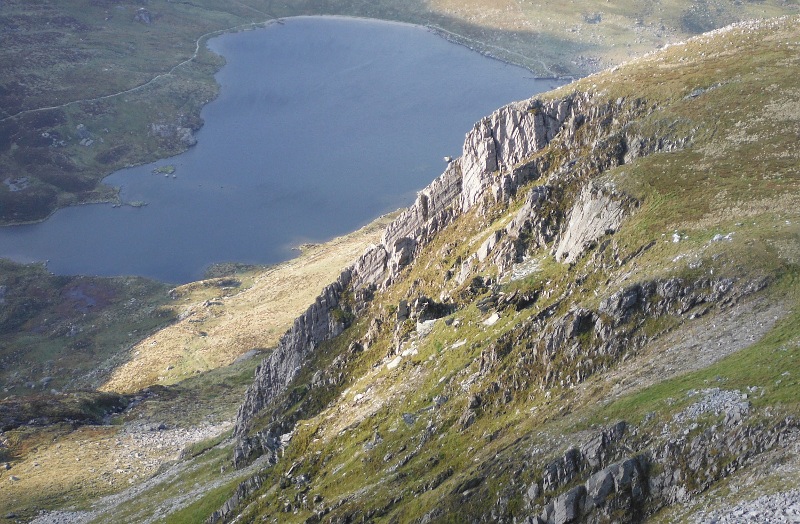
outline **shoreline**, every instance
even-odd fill
[[[532,69],[522,63],[499,57],[467,43],[477,41],[433,24],[420,24],[388,19],[334,14],[332,15],[299,15],[284,17],[275,17],[262,21],[243,24],[209,32],[198,37],[195,42],[195,50],[191,57],[171,67],[169,71],[157,75],[147,82],[123,91],[97,97],[70,101],[60,105],[29,109],[1,118],[1,123],[34,113],[59,109],[82,103],[102,101],[149,88],[156,81],[174,74],[176,69],[197,59],[201,51],[201,45],[205,44],[205,50],[224,59],[224,56],[212,50],[208,45],[209,40],[223,35],[262,29],[277,24],[282,25],[286,20],[308,18],[325,18],[355,20],[370,23],[387,23],[424,29],[451,43],[461,46],[485,57],[509,65],[523,68],[534,74],[532,81],[564,81],[568,83],[576,80],[576,77],[540,76]],[[78,206],[100,204],[126,205],[119,197],[121,187],[105,185],[104,180],[120,171],[145,165],[176,157],[190,150],[193,146],[187,146],[183,151],[149,160],[128,164],[105,175],[99,182],[96,189],[104,185],[114,191],[116,197],[107,199],[95,199],[57,206],[43,218],[23,221],[0,222],[0,228],[11,228],[17,226],[31,225],[45,222],[61,209]],[[197,107],[198,115],[204,107],[215,100],[216,96]],[[212,78],[221,70],[224,64],[212,74]],[[203,128],[204,124],[193,132],[193,134]],[[222,87],[215,81],[216,87]],[[520,55],[524,59],[530,58]]]
[[[296,19],[326,19],[362,22],[368,24],[389,24],[423,30],[445,41],[473,51],[479,52],[465,44],[446,37],[446,34],[430,26],[398,21],[361,17],[334,15],[303,15],[295,17],[275,18],[262,22],[240,25],[207,33],[196,40],[196,49],[192,59],[199,57],[203,45],[209,53],[225,58],[222,54],[208,44],[212,39],[221,36],[270,27],[276,24],[282,24],[287,20]],[[171,155],[145,160],[138,163],[131,163],[110,173],[103,178],[99,187],[105,186],[104,190],[109,193],[107,198],[92,198],[56,208],[45,217],[35,220],[2,224],[9,227],[40,224],[51,218],[58,210],[72,207],[99,204],[109,204],[116,207],[123,206],[130,203],[123,201],[121,194],[123,187],[106,183],[107,178],[125,170],[157,163],[176,157],[190,150],[194,146],[188,146],[183,151]],[[509,64],[516,67],[522,67],[526,72],[531,70],[515,63],[485,54],[479,53],[483,57],[505,64]],[[287,260],[293,259],[303,252],[307,246],[295,246],[291,247],[294,253]],[[212,98],[197,108],[201,110],[209,103],[217,99],[219,92],[216,97]],[[170,75],[180,66],[190,61],[186,60],[171,68]],[[320,240],[314,244],[319,244],[334,240],[336,236]],[[386,214],[370,218],[366,223],[379,220]],[[558,80],[554,78],[535,77],[531,80]],[[170,284],[176,281],[153,279]],[[221,263],[235,262],[233,259]],[[222,69],[216,68],[215,75]],[[28,263],[37,261],[30,259]],[[109,97],[115,95],[103,95]],[[186,282],[195,281],[190,279]]]

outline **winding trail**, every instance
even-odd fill
[[[274,23],[281,19],[272,17],[264,21],[247,23],[206,33],[197,38],[195,50],[191,57],[175,65],[168,71],[157,75],[144,83],[126,90],[110,94],[97,97],[74,100],[58,105],[24,110],[12,115],[0,119],[0,123],[17,118],[24,115],[67,107],[76,104],[87,102],[94,102],[113,98],[144,89],[161,79],[173,75],[177,69],[193,61],[198,57],[203,41],[214,36],[220,35],[225,33],[244,30],[250,28],[265,27],[271,23]]]

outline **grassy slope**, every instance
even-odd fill
[[[0,66],[8,73],[0,86],[0,165],[5,179],[26,178],[28,186],[15,192],[6,184],[0,185],[0,224],[39,220],[60,206],[116,198],[113,189],[96,185],[107,174],[126,165],[142,163],[181,152],[186,147],[175,134],[160,138],[149,131],[151,124],[198,129],[200,107],[217,94],[212,74],[223,62],[204,48],[202,35],[286,16],[309,14],[338,14],[430,24],[448,37],[487,53],[525,66],[542,75],[583,75],[696,33],[739,20],[797,12],[796,1],[739,2],[720,0],[698,4],[680,0],[670,0],[649,8],[630,1],[557,3],[503,2],[437,0],[432,2],[340,0],[335,2],[300,0],[279,4],[266,0],[240,0],[183,2],[151,1],[145,7],[151,14],[150,25],[136,20],[140,2],[90,2],[83,0],[28,2],[17,0],[6,2],[0,20],[9,30],[4,33]],[[87,147],[80,144],[79,124],[83,124],[95,143]]]
[[[184,285],[172,291],[173,300],[172,307],[181,320],[142,340],[130,349],[123,362],[118,362],[100,389],[120,392],[133,391],[151,384],[171,384],[194,374],[227,365],[244,353],[253,349],[264,350],[274,346],[296,317],[305,310],[327,284],[336,279],[343,268],[357,258],[369,244],[378,242],[385,226],[393,218],[391,213],[353,233],[322,244],[306,248],[300,257],[267,269],[252,270],[236,276],[241,284],[234,289],[220,290],[219,283],[226,284],[225,278]]]
[[[353,378],[328,395],[333,402],[319,412],[299,405],[301,420],[285,458],[271,471],[263,493],[246,514],[284,522],[302,522],[314,508],[340,506],[329,517],[378,509],[383,521],[410,521],[439,506],[463,517],[469,510],[486,511],[503,486],[528,480],[533,473],[522,466],[523,457],[546,459],[598,426],[622,418],[640,426],[640,431],[657,431],[690,402],[689,391],[718,386],[727,389],[757,388],[764,393],[752,401],[755,420],[800,415],[798,292],[798,209],[795,198],[800,184],[798,151],[794,147],[800,123],[796,107],[800,96],[794,76],[800,57],[797,17],[702,37],[564,88],[560,91],[591,90],[603,98],[642,97],[659,108],[635,126],[642,130],[691,130],[695,143],[685,150],[658,154],[608,172],[603,177],[636,195],[644,204],[613,238],[623,255],[654,239],[656,246],[600,279],[589,278],[564,308],[583,303],[596,306],[595,290],[603,297],[626,283],[662,276],[731,276],[742,282],[767,276],[773,283],[760,295],[771,308],[764,329],[740,321],[741,335],[768,333],[741,351],[708,364],[696,359],[695,351],[713,353],[716,343],[684,351],[684,360],[698,362],[697,367],[665,371],[665,381],[612,395],[620,376],[600,373],[579,389],[556,388],[544,395],[535,389],[516,391],[510,404],[491,402],[468,430],[458,431],[457,421],[470,393],[478,392],[493,378],[504,387],[510,375],[493,375],[471,386],[468,378],[478,371],[481,352],[547,304],[506,316],[490,328],[480,324],[484,317],[472,305],[454,315],[460,326],[437,324],[432,333],[417,343],[418,354],[405,358],[397,369],[387,369],[389,343],[385,338],[356,358],[349,369]],[[410,289],[435,297],[441,289],[440,271],[451,263],[440,259],[449,243],[493,229],[486,221],[467,216],[437,238],[402,283],[378,300],[372,315],[384,314]],[[794,487],[798,466],[789,455],[771,459],[787,462],[793,474],[773,475],[768,467],[752,470],[753,481],[742,485],[738,497]],[[572,268],[552,267],[543,253],[543,272],[516,286],[536,287],[546,280],[557,295],[588,268],[584,260]],[[365,320],[340,339],[324,346],[311,369],[295,382],[299,387],[365,331]],[[487,475],[495,479],[485,483],[480,497],[455,497],[450,493],[466,480]],[[633,358],[632,370],[658,360],[668,349],[656,343]],[[274,488],[291,467],[292,477],[307,473],[311,484]],[[716,497],[732,497],[734,479],[711,493]],[[711,242],[713,234],[734,232],[731,242]],[[709,330],[726,318],[710,316],[703,325]],[[419,450],[406,464],[389,469],[415,448]],[[431,409],[435,395],[449,397],[441,407]],[[687,237],[679,243],[669,240],[675,229]],[[506,358],[511,370],[519,352],[513,349]],[[409,425],[400,415],[413,412],[417,420]],[[714,87],[699,95],[686,98],[694,89]],[[680,341],[682,328],[672,328],[670,336]],[[322,497],[322,504],[308,503],[316,494]],[[390,502],[401,495],[403,503]],[[699,259],[699,268],[688,267]]]
[[[173,384],[195,374],[229,364],[247,351],[269,349],[327,283],[331,281],[371,243],[377,242],[390,214],[353,233],[305,249],[301,256],[273,267],[219,268],[228,276],[220,276],[170,289],[167,285],[139,278],[109,278],[53,276],[40,265],[20,265],[0,260],[0,364],[1,398],[98,387],[108,391],[133,392],[154,384]]]
[[[2,292],[0,316],[0,371],[1,397],[96,387],[104,377],[102,362],[125,351],[133,342],[173,321],[176,316],[169,310],[168,286],[139,278],[58,277],[49,273],[40,265],[23,266],[0,260],[0,288]]]
[[[201,454],[227,437],[236,407],[250,381],[257,361],[251,360],[217,369],[168,388],[154,389],[133,407],[111,419],[110,424],[78,426],[63,423],[44,427],[24,426],[5,433],[3,439],[8,447],[2,460],[9,461],[11,468],[1,473],[0,505],[5,513],[14,513],[27,521],[43,510],[70,508],[74,510],[113,510],[129,496],[136,502],[138,491],[153,489],[159,498],[143,498],[143,504],[129,509],[134,512],[155,510],[153,504],[170,496],[195,490],[199,493],[214,486],[204,484],[215,479],[227,461],[230,450]],[[147,481],[161,473],[158,483]],[[197,482],[204,483],[202,489],[193,485]],[[181,460],[184,455],[192,460]],[[176,471],[168,470],[175,464]]]

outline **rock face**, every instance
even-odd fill
[[[327,286],[313,304],[299,317],[294,322],[292,328],[283,335],[277,347],[256,369],[255,381],[248,390],[243,403],[238,410],[235,435],[240,438],[247,429],[247,421],[280,392],[284,389],[297,373],[306,357],[318,344],[339,334],[347,327],[347,323],[334,313],[339,309],[341,295],[350,282],[352,273],[348,268],[342,273],[337,281]]]
[[[581,108],[583,99],[575,97],[567,98],[545,102],[529,101],[509,105],[504,107],[478,122],[466,137],[461,160],[463,176],[463,190],[461,200],[462,211],[467,211],[483,197],[487,188],[496,183],[498,178],[508,177],[513,167],[544,147],[558,134],[567,120],[575,118],[576,110]],[[510,180],[506,183],[518,185],[522,180]]]
[[[149,126],[150,135],[164,139],[174,140],[188,147],[196,145],[197,141],[192,129],[179,124],[169,123],[151,123]]]
[[[604,188],[597,188],[589,185],[582,191],[570,213],[568,224],[555,252],[556,260],[568,263],[573,263],[590,247],[594,245],[602,236],[614,233],[619,227],[622,220],[636,204],[631,199]]]
[[[683,436],[669,439],[655,449],[632,456],[626,454],[637,446],[636,437],[623,421],[601,432],[579,448],[572,448],[546,466],[541,477],[528,486],[525,492],[531,514],[522,521],[528,524],[567,524],[579,522],[641,522],[645,516],[664,506],[688,500],[692,492],[701,492],[715,481],[746,465],[756,455],[797,438],[798,423],[790,418],[769,427],[739,423],[713,432],[707,431],[693,437]]]
[[[241,483],[237,488],[233,496],[227,500],[221,508],[217,510],[206,520],[206,524],[215,524],[218,522],[224,522],[228,517],[232,515],[239,506],[241,501],[260,488],[263,482],[262,478],[256,475]]]
[[[738,251],[725,248],[733,233],[715,235],[705,218],[678,215],[658,216],[657,206],[647,206],[643,231],[626,222],[640,204],[620,189],[635,181],[644,199],[663,194],[657,158],[631,168],[619,166],[656,152],[679,149],[698,137],[698,148],[667,157],[681,169],[691,169],[714,129],[703,119],[691,120],[683,103],[676,112],[660,94],[654,105],[634,97],[610,99],[608,84],[580,81],[590,92],[510,104],[477,123],[466,137],[462,157],[448,162],[445,172],[417,195],[416,199],[295,324],[261,367],[237,418],[235,464],[242,465],[260,453],[264,462],[282,460],[270,483],[249,496],[253,503],[243,516],[292,514],[311,522],[366,522],[381,520],[555,523],[643,522],[669,505],[697,500],[719,480],[749,466],[756,475],[787,458],[800,441],[800,427],[792,409],[769,404],[780,398],[771,388],[791,379],[792,372],[751,384],[741,361],[732,358],[713,369],[705,367],[747,346],[746,358],[794,348],[770,337],[757,342],[785,312],[783,304],[761,310],[772,296],[752,296],[782,272],[758,265],[739,267]],[[598,422],[623,411],[632,421],[598,429]],[[668,238],[674,227],[685,230],[692,240],[674,246]],[[644,389],[666,377],[680,377],[665,388]]]

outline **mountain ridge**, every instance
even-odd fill
[[[686,117],[665,124],[663,113],[720,89],[724,81],[692,86],[687,79],[665,99],[612,95],[612,76],[660,61],[678,48],[718,46],[749,34],[790,31],[791,17],[767,22],[738,24],[580,81],[577,86],[592,86],[585,92],[574,84],[530,100],[511,104],[482,119],[466,137],[463,155],[452,163],[385,232],[381,243],[372,247],[316,300],[259,368],[236,418],[234,463],[238,466],[263,453],[280,469],[279,457],[293,448],[302,419],[317,419],[344,399],[318,392],[329,404],[313,401],[315,388],[325,389],[325,377],[336,369],[364,370],[364,361],[376,361],[372,369],[412,369],[426,364],[415,357],[439,318],[452,327],[472,306],[492,315],[479,322],[489,329],[511,311],[540,310],[526,322],[506,320],[506,334],[476,343],[466,368],[474,366],[476,379],[465,410],[456,415],[448,407],[448,395],[434,396],[430,420],[451,420],[427,428],[441,437],[468,431],[484,409],[497,410],[531,387],[545,394],[571,390],[640,353],[662,335],[678,333],[683,323],[708,316],[721,319],[738,307],[756,307],[765,291],[786,277],[772,267],[718,270],[690,262],[686,270],[641,270],[635,266],[661,247],[686,241],[686,235],[676,231],[670,239],[640,239],[621,247],[614,238],[635,216],[646,214],[650,198],[641,198],[626,179],[614,180],[605,176],[648,158],[710,147],[708,123]],[[663,439],[643,454],[631,455],[605,447],[612,439],[607,432],[625,434],[626,447],[642,446],[640,428],[623,422],[594,435],[602,445],[591,450],[570,451],[544,469],[553,472],[525,488],[528,511],[523,511],[507,488],[495,486],[501,513],[444,504],[456,513],[433,510],[421,522],[470,516],[477,521],[516,518],[527,513],[525,522],[636,521],[706,490],[760,454],[797,437],[797,422],[793,416],[761,426],[741,424],[750,410],[735,403],[722,409],[723,423],[692,439]],[[408,507],[402,496],[368,510],[362,497],[353,495],[331,505],[301,497],[283,504],[282,514],[310,515],[306,521],[341,521],[404,514]],[[574,273],[558,296],[539,284],[530,290],[502,291],[498,284],[537,249],[545,264],[561,266],[554,273]],[[470,218],[477,233],[462,257],[451,258],[443,285],[412,279],[417,265],[437,259],[429,250],[452,251],[459,242],[441,246],[437,237]],[[280,482],[282,488],[306,493],[316,474],[325,478],[326,466],[301,454]],[[452,486],[457,471],[449,466],[419,493],[438,490],[443,483],[452,487],[451,496],[470,493],[488,480],[481,475]],[[610,280],[594,289],[595,298],[582,298],[599,273],[629,267],[629,274],[613,285]],[[386,472],[410,467],[429,443],[424,431],[416,449]],[[786,305],[768,308],[765,333],[788,314]],[[385,444],[386,437],[378,428],[364,444],[365,452]],[[710,236],[705,249],[732,241],[732,234]],[[370,349],[391,334],[386,356],[381,358]],[[236,494],[237,501],[268,482],[263,479]],[[505,362],[514,353],[525,371],[516,372]],[[315,464],[299,477],[291,471],[308,460]],[[321,351],[337,356],[324,367],[315,352]],[[723,448],[728,465],[722,468],[712,456]],[[230,504],[211,521],[240,511]],[[356,371],[343,395],[363,381]],[[316,430],[303,436],[304,444],[324,426],[315,421]],[[260,512],[251,505],[244,511],[251,519]],[[721,360],[730,353],[723,352],[702,367]],[[632,273],[639,275],[632,283],[621,285]],[[595,87],[605,74],[605,91]],[[710,60],[698,50],[697,63]],[[282,500],[273,487],[268,498]],[[412,424],[425,410],[409,416]],[[433,299],[425,289],[440,291]],[[731,52],[717,51],[722,56],[730,60]],[[387,310],[391,298],[402,298]]]

